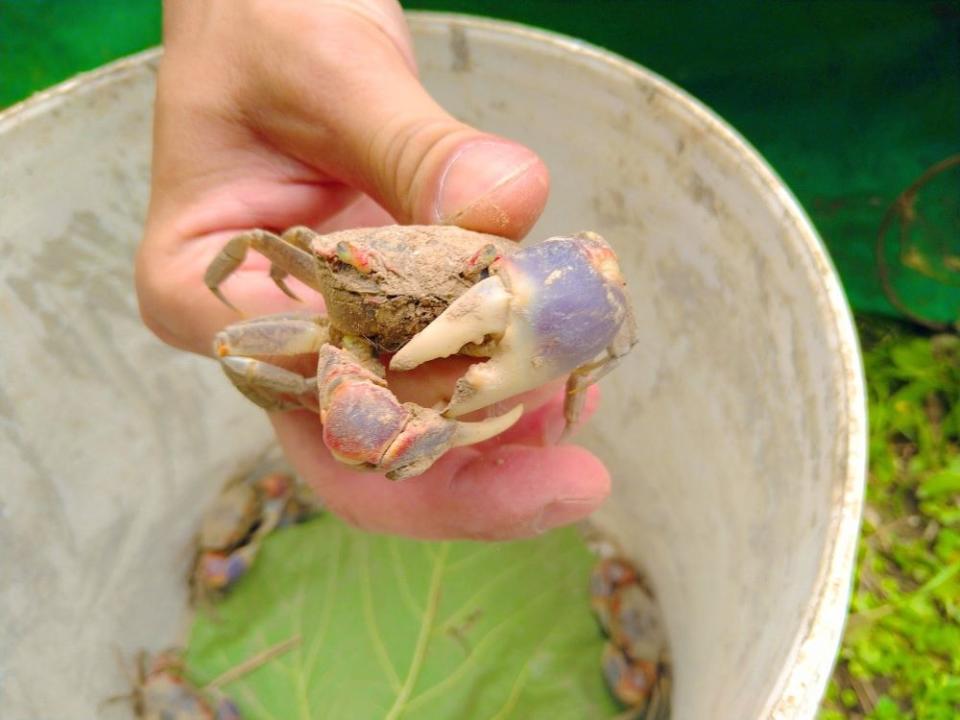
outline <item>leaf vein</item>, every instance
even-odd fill
[[[363,558],[361,564],[361,571],[364,613],[369,635],[379,662],[393,690],[398,693],[401,691],[402,685],[398,674],[393,665],[386,647],[381,636],[373,607],[372,585],[369,560],[369,546],[366,538],[361,538],[358,544],[362,551]]]
[[[342,561],[341,554],[343,550],[343,532],[339,525],[335,536],[336,540],[331,554],[330,563],[328,568],[320,628],[310,645],[305,672],[308,678],[312,678],[315,672],[329,627],[329,625],[336,599],[337,582]]]
[[[388,542],[390,552],[402,599],[408,608],[415,617],[421,617],[425,609],[419,606],[415,598],[406,573],[406,567],[400,554],[397,545],[396,538],[391,537]]]
[[[413,656],[403,686],[397,696],[393,705],[386,715],[384,720],[395,720],[400,717],[413,690],[425,660],[427,647],[437,615],[446,560],[450,549],[449,543],[443,543],[436,554],[436,558],[427,595],[427,602],[425,611],[421,617],[421,625]]]
[[[440,625],[444,627],[449,627],[462,615],[468,615],[481,597],[489,593],[499,584],[511,575],[516,573],[537,561],[548,551],[541,547],[537,552],[529,555],[521,562],[509,563],[506,568],[498,574],[485,581],[477,592],[461,604],[457,609],[450,612]]]
[[[474,647],[470,655],[465,658],[461,664],[448,675],[409,701],[408,709],[413,709],[421,705],[450,685],[455,684],[461,676],[476,665],[485,648],[490,645],[498,634],[502,632],[512,624],[519,622],[525,614],[529,613],[539,602],[555,593],[557,588],[552,584],[530,598],[523,607],[513,615],[506,618],[489,630],[481,638]]]
[[[311,720],[312,715],[307,688],[308,677],[305,672],[305,650],[302,644],[297,648],[297,655],[295,681],[297,693],[297,700],[300,711],[300,715],[303,720]],[[298,636],[303,637],[304,633],[304,615],[306,600],[306,582],[301,579],[297,595],[297,602],[296,623]],[[302,562],[300,569],[301,578],[305,578],[311,570],[316,553],[317,545],[310,544],[307,556]]]

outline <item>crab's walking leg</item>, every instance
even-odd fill
[[[561,437],[561,442],[567,439],[577,423],[583,408],[586,396],[585,392],[587,388],[601,379],[618,365],[621,356],[614,355],[610,350],[602,359],[575,369],[568,377],[565,390],[564,411],[564,416],[566,423],[565,429]]]
[[[637,341],[636,323],[631,308],[626,305],[624,318],[617,333],[610,344],[606,349],[603,358],[576,368],[568,377],[564,405],[565,428],[559,442],[564,442],[572,432],[581,414],[585,400],[585,390],[591,385],[597,382],[616,367],[622,358],[629,353]]]
[[[255,403],[268,410],[291,409],[302,406],[298,403],[284,400],[283,396],[301,396],[315,391],[316,385],[315,380],[310,380],[294,372],[269,363],[249,358],[228,356],[221,359],[225,372],[237,388]]]
[[[610,370],[615,363],[606,359],[574,370],[568,377],[565,388],[564,407],[565,428],[558,442],[565,442],[569,437],[577,423],[582,412],[586,396],[585,392],[587,388],[598,380]]]
[[[253,318],[229,325],[215,336],[213,349],[216,356],[223,357],[230,355],[257,356],[288,356],[317,352],[320,347],[329,340],[329,324],[326,316],[307,313],[284,313]]]
[[[281,239],[286,243],[300,250],[303,254],[296,255],[296,267],[305,276],[312,280],[303,280],[307,285],[316,290],[320,289],[316,286],[315,260],[310,246],[311,230],[301,226],[296,226],[287,230],[281,235]],[[299,279],[303,279],[293,270],[289,270],[279,262],[271,261],[270,276],[274,283],[289,297],[299,302],[300,298],[285,284],[285,279],[288,274],[292,274]]]
[[[221,292],[220,286],[244,261],[250,248],[271,260],[270,276],[282,291],[292,298],[297,299],[283,281],[287,274],[292,275],[310,287],[318,290],[315,268],[315,258],[309,249],[309,231],[304,228],[296,227],[288,230],[281,236],[259,229],[242,233],[230,239],[209,265],[204,276],[205,285],[223,302],[231,308],[236,309]]]
[[[269,362],[268,358],[301,356],[317,353],[320,347],[330,339],[325,317],[293,314],[284,314],[263,317],[237,323],[227,327],[215,337],[214,351],[227,375],[233,383],[248,399],[267,410],[282,410],[303,407],[303,398],[314,399],[316,394],[316,377],[307,377]]]

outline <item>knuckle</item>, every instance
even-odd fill
[[[414,217],[420,195],[440,170],[442,162],[471,131],[444,114],[428,117],[398,114],[375,130],[368,146],[367,163],[374,171],[375,189],[379,196],[387,200],[402,222],[408,222]]]
[[[171,324],[170,317],[176,317],[178,311],[176,304],[179,293],[162,271],[161,266],[144,248],[148,244],[146,240],[138,251],[135,259],[134,274],[135,291],[140,318],[146,328],[165,344],[182,349],[190,349]]]

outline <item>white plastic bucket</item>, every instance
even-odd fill
[[[616,488],[597,521],[620,539],[649,572],[664,607],[675,665],[674,718],[686,720],[814,717],[843,628],[863,493],[866,424],[858,348],[848,307],[822,244],[794,198],[753,150],[723,122],[677,88],[630,62],[572,40],[509,24],[447,15],[415,14],[410,17],[424,81],[440,102],[466,121],[527,143],[545,156],[553,175],[552,201],[532,237],[592,228],[615,244],[630,282],[643,341],[623,366],[603,383],[604,408],[581,438],[612,466]],[[0,115],[0,583],[0,706],[10,720],[71,719],[130,712],[100,702],[127,687],[114,655],[163,646],[175,637],[185,608],[182,572],[196,517],[227,473],[249,461],[270,440],[266,422],[226,383],[213,363],[166,349],[140,325],[132,287],[132,259],[147,201],[151,111],[157,52],[147,52],[70,81]]]

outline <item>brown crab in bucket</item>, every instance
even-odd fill
[[[232,238],[210,264],[205,276],[206,285],[229,306],[219,287],[254,249],[271,260],[270,276],[283,291],[296,298],[284,281],[289,274],[323,295],[327,315],[285,314],[251,319],[228,326],[215,338],[215,352],[232,382],[252,401],[271,411],[307,407],[320,413],[324,441],[334,457],[347,464],[383,472],[393,480],[421,474],[449,448],[481,442],[509,428],[523,413],[519,406],[499,416],[469,423],[454,419],[567,375],[565,412],[568,428],[577,421],[585,388],[605,374],[636,342],[635,326],[625,286],[614,251],[598,234],[587,232],[522,246],[502,238],[449,226],[385,226],[320,235],[300,226],[279,235],[257,229]],[[483,358],[459,378],[447,406],[437,409],[399,402],[387,385],[385,368],[405,372],[433,359],[459,354]],[[310,357],[306,375],[288,369],[295,357]]]
[[[669,717],[671,674],[666,634],[659,606],[640,571],[621,554],[605,557],[595,565],[590,578],[591,607],[606,638],[601,660],[602,672],[609,688],[616,699],[628,709],[627,713],[618,717],[648,720],[664,720]]]
[[[203,516],[195,543],[194,559],[188,578],[192,603],[207,604],[223,598],[251,568],[266,536],[281,528],[304,522],[320,512],[320,503],[301,480],[290,472],[273,468],[232,478]]]
[[[150,657],[146,652],[139,653],[136,662],[136,676],[133,680],[133,689],[129,695],[110,698],[106,701],[127,700],[131,702],[134,715],[138,720],[241,720],[240,712],[230,699],[218,693],[208,693],[195,686],[187,679],[182,654],[177,650],[169,649]]]

